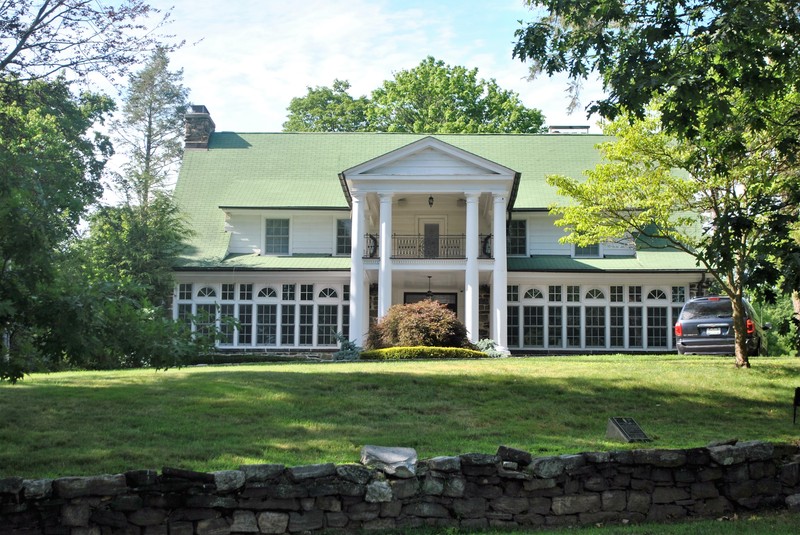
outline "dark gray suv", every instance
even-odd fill
[[[735,341],[732,317],[732,305],[729,297],[719,296],[709,296],[692,299],[685,304],[675,325],[676,346],[679,354],[708,354],[731,355],[735,354]],[[770,328],[769,324],[761,325],[749,303],[745,300],[748,355],[767,355],[767,342],[764,331]]]

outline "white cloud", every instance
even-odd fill
[[[174,7],[171,32],[191,43],[171,56],[173,68],[184,68],[184,84],[191,89],[191,101],[209,107],[219,130],[246,131],[279,131],[286,117],[286,110],[291,98],[304,95],[308,86],[330,85],[335,78],[350,80],[353,95],[368,94],[397,71],[412,68],[429,54],[452,65],[478,68],[481,78],[495,78],[500,86],[518,92],[526,105],[543,109],[549,124],[588,124],[582,113],[566,116],[566,81],[540,80],[532,83],[526,80],[527,66],[511,58],[515,31],[519,19],[531,19],[521,0],[494,2],[471,0],[294,0],[232,0],[222,5],[216,0],[195,0]],[[599,96],[599,84],[587,86],[586,97]],[[166,0],[150,0],[153,5],[168,7]]]

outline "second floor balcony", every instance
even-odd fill
[[[437,236],[413,235],[402,235],[394,234],[392,238],[392,246],[391,257],[407,259],[453,259],[466,258],[466,235],[441,235]],[[378,236],[374,234],[368,234],[365,241],[366,245],[364,253],[364,258],[380,258],[381,254],[379,245],[380,241]],[[480,235],[478,257],[486,259],[492,258],[492,235]]]

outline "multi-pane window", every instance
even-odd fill
[[[650,300],[666,300],[667,298],[665,292],[659,289],[655,289],[651,291],[648,294],[647,298]]]
[[[543,294],[540,289],[533,288],[528,290],[527,290],[524,295],[525,300],[526,299],[543,299]]]
[[[553,302],[562,302],[562,287],[559,285],[552,285],[548,287],[548,301]]]
[[[611,347],[620,348],[624,347],[625,338],[624,337],[624,327],[625,323],[624,316],[624,307],[618,306],[613,306],[609,308],[610,345]]]
[[[598,258],[600,255],[600,247],[598,243],[593,245],[585,246],[574,246],[574,257],[591,258]]]
[[[559,306],[550,306],[548,309],[548,343],[549,347],[553,348],[562,347],[562,308]]]
[[[511,286],[507,286],[507,302],[519,302],[519,286],[513,285],[509,285]]]
[[[247,301],[252,300],[253,286],[251,282],[246,284],[239,284],[239,299],[243,301]]]
[[[213,333],[216,322],[216,304],[197,304],[196,327],[196,332],[202,336],[208,336]]]
[[[508,227],[507,242],[507,254],[512,255],[527,255],[526,238],[526,220],[511,220]]]
[[[300,301],[313,301],[314,297],[314,284],[301,284],[300,291]]]
[[[191,329],[192,317],[192,304],[178,304],[177,311],[177,319]]]
[[[624,302],[624,286],[619,285],[615,285],[610,287],[610,302],[620,303]]]
[[[337,296],[337,292],[332,288],[327,287],[329,288],[324,288],[319,294],[319,298],[336,298]]]
[[[604,294],[601,289],[595,288],[594,289],[590,289],[586,294],[586,299],[604,299]]]
[[[332,345],[336,344],[336,335],[338,323],[338,305],[319,305],[317,315],[317,345]]]
[[[295,345],[295,307],[284,305],[281,308],[281,344],[286,345]]]
[[[234,304],[223,304],[219,306],[220,314],[220,326],[219,328],[220,344],[227,345],[232,345],[234,338]]]
[[[342,333],[344,338],[349,340],[350,333],[349,320],[350,322],[349,313],[349,305],[342,305]]]
[[[510,347],[519,347],[519,306],[509,306],[507,309],[507,331],[508,343]]]
[[[685,290],[686,290],[684,286],[673,286],[671,291],[672,303],[685,303]]]
[[[342,300],[346,302],[350,300],[350,286],[349,284],[345,284],[344,286],[343,284],[343,293]]]
[[[641,286],[628,286],[628,298],[629,302],[636,303],[642,301],[642,290]]]
[[[580,302],[580,286],[568,285],[567,288],[567,302]]]
[[[211,287],[202,287],[198,292],[198,297],[216,297],[216,291]]]
[[[289,219],[266,219],[265,246],[265,254],[289,254]]]
[[[193,284],[189,283],[179,283],[178,300],[191,300],[193,291]]]
[[[235,284],[231,283],[223,283],[221,289],[221,299],[225,301],[230,301],[234,300],[235,292]]]
[[[642,307],[629,307],[628,328],[628,344],[630,348],[641,348],[643,345],[643,334],[642,311]]]
[[[265,287],[260,290],[257,295],[258,298],[277,298],[277,293],[275,289],[271,287]]]
[[[606,343],[605,334],[605,307],[599,306],[590,306],[585,308],[585,343],[587,347],[605,347]]]
[[[581,311],[580,307],[574,306],[569,306],[567,309],[567,347],[580,347],[581,343]]]
[[[341,255],[350,255],[351,251],[351,219],[338,219],[336,226],[336,254]]]
[[[252,313],[252,304],[239,304],[238,331],[238,341],[239,345],[250,345],[252,342],[252,324],[253,320]]]
[[[277,305],[273,304],[257,305],[256,326],[256,345],[275,345],[277,341]]]
[[[668,322],[667,317],[667,307],[647,307],[647,333],[648,347],[667,347],[667,326]]]
[[[299,345],[313,345],[313,331],[314,313],[313,315],[314,305],[299,305]]]
[[[523,346],[543,347],[544,343],[544,307],[540,306],[525,306],[523,309]]]
[[[295,290],[296,286],[293,284],[282,284],[282,301],[295,301]]]

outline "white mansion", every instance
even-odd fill
[[[545,180],[550,173],[577,177],[600,161],[595,145],[609,138],[585,134],[542,134],[423,135],[367,133],[218,133],[205,106],[193,106],[187,117],[186,149],[175,195],[195,234],[177,267],[174,314],[177,319],[199,318],[192,327],[203,330],[216,321],[223,333],[219,348],[245,350],[335,350],[337,331],[361,343],[371,322],[383,316],[392,305],[431,298],[447,304],[465,324],[472,341],[488,337],[513,353],[547,353],[641,351],[662,352],[673,350],[672,325],[683,303],[706,277],[689,256],[671,249],[648,247],[635,241],[580,248],[558,242],[564,233],[547,209],[556,201],[565,202]],[[236,326],[223,319],[236,318]]]

